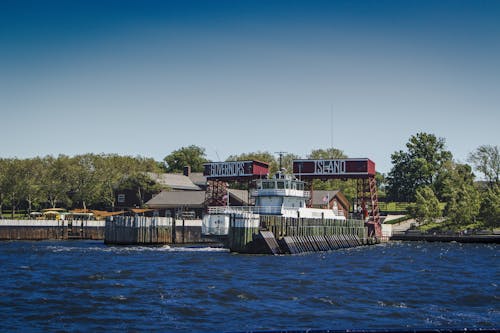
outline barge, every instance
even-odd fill
[[[204,216],[202,224],[202,234],[207,237],[212,237],[223,241],[231,251],[241,253],[264,254],[294,254],[306,252],[324,251],[377,243],[378,238],[369,236],[368,227],[363,220],[354,220],[346,219],[343,211],[336,206],[327,209],[311,208],[307,206],[312,192],[305,190],[306,183],[292,175],[288,175],[279,171],[273,178],[266,177],[254,180],[257,188],[250,193],[255,201],[255,205],[243,207],[223,206],[212,206],[208,208],[208,213]],[[221,167],[213,167],[211,162],[210,170],[221,170]],[[226,170],[233,170],[236,168],[226,168]],[[328,197],[324,201],[329,202]]]

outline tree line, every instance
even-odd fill
[[[0,159],[0,215],[3,207],[11,207],[12,213],[21,206],[29,212],[36,209],[60,206],[69,207],[84,207],[114,209],[117,191],[128,189],[136,191],[138,200],[142,205],[145,192],[157,192],[162,189],[147,176],[145,172],[165,172],[180,173],[188,164],[193,172],[202,172],[204,163],[209,162],[203,148],[193,144],[173,151],[160,162],[151,158],[122,156],[111,154],[87,154],[71,157],[63,155],[56,157],[49,156],[26,159]],[[377,173],[377,182],[379,186],[379,196],[388,201],[413,202],[411,215],[424,224],[442,216],[455,225],[464,225],[479,221],[488,226],[498,226],[500,218],[500,156],[498,146],[483,145],[471,152],[467,160],[470,164],[455,162],[451,152],[447,150],[445,140],[428,133],[417,133],[409,138],[405,149],[394,152],[391,156],[392,168],[387,175]],[[227,161],[246,160],[259,160],[270,164],[270,171],[273,175],[281,167],[291,173],[293,160],[301,157],[292,153],[273,154],[259,151],[228,156]],[[332,180],[326,181],[314,180],[312,187],[317,190],[341,190],[351,202],[356,197],[356,184],[354,180]],[[343,151],[335,148],[313,149],[305,158],[318,159],[348,158]],[[478,182],[472,168],[480,173],[486,181]],[[441,203],[445,203],[445,209],[441,210]]]
[[[114,209],[116,202],[116,192],[125,189],[135,189],[139,198],[144,191],[158,190],[158,185],[153,182],[146,176],[144,172],[162,172],[163,168],[159,163],[150,158],[123,156],[108,154],[86,154],[70,157],[65,155],[40,157],[25,159],[0,159],[0,217],[4,207],[10,208],[12,217],[19,208],[24,208],[28,213],[43,208],[68,207]]]
[[[440,218],[448,221],[444,225],[454,227],[472,225],[477,222],[479,226],[500,227],[500,155],[498,146],[484,145],[470,153],[467,160],[471,164],[455,162],[451,152],[447,150],[445,139],[429,133],[418,133],[411,136],[406,144],[406,149],[397,151],[391,155],[392,167],[387,175],[377,173],[376,177],[379,188],[379,196],[387,201],[404,202],[412,203],[409,213],[421,223],[430,223]],[[204,163],[208,162],[204,149],[196,146],[188,146],[175,151],[165,158],[167,169],[172,172],[180,172],[185,164],[193,165],[193,171],[202,171]],[[268,152],[254,152],[228,156],[227,161],[246,160],[258,160],[269,163],[271,175],[278,170],[280,164],[288,171],[292,171],[292,161],[301,157],[287,152],[279,156]],[[312,187],[317,190],[340,190],[351,202],[356,196],[356,180],[332,180],[326,181],[314,180]],[[347,158],[343,151],[333,148],[312,150],[305,158],[316,159]],[[477,181],[473,168],[480,173],[485,181]]]
[[[410,137],[405,149],[395,152],[391,156],[393,166],[386,179],[387,183],[386,191],[388,200],[414,202],[411,213],[420,223],[430,223],[441,217],[446,218],[447,226],[464,226],[477,224],[482,226],[493,227],[500,227],[500,155],[498,146],[484,145],[470,153],[467,160],[471,164],[455,162],[452,153],[446,149],[445,139],[428,133],[418,133]],[[481,182],[476,181],[476,176],[473,172],[473,168],[481,174],[485,180]],[[439,202],[445,203],[445,208],[441,211]]]

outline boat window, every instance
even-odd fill
[[[280,189],[284,189],[285,183],[284,185],[284,181],[277,181],[277,188]]]
[[[261,188],[266,189],[273,189],[274,187],[274,182],[263,182],[263,187]]]

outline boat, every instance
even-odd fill
[[[255,206],[216,206],[208,208],[208,213],[203,217],[202,228],[202,234],[206,235],[221,236],[227,235],[229,231],[230,214],[251,213],[261,215],[270,215],[294,218],[305,218],[335,220],[346,220],[344,212],[335,205],[332,209],[311,208],[306,206],[311,197],[311,192],[305,189],[305,182],[283,172],[278,172],[271,178],[256,179],[256,189],[250,192],[255,201]]]

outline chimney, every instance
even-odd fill
[[[189,177],[189,176],[191,172],[191,167],[189,166],[184,166],[183,170],[183,174],[188,177]]]

